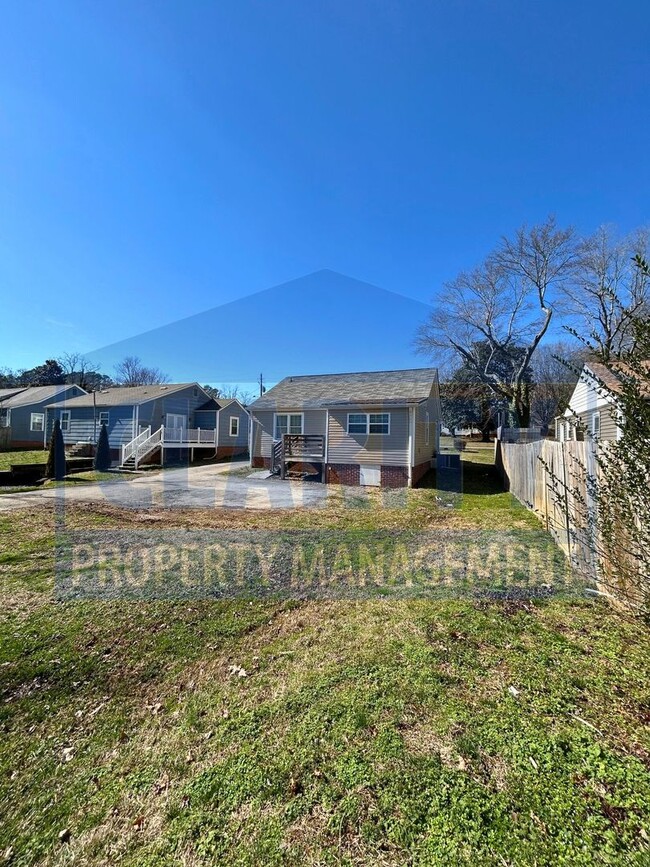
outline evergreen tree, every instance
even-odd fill
[[[66,472],[66,460],[63,436],[59,419],[58,418],[55,422],[49,446],[49,452],[46,467],[46,477],[58,480],[64,479]]]
[[[111,465],[111,456],[107,429],[106,424],[102,423],[95,453],[94,466],[97,471],[105,471],[109,469]]]

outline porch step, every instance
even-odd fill
[[[78,442],[67,449],[67,453],[68,457],[94,457],[94,446],[92,443],[84,442]]]

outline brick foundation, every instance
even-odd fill
[[[399,466],[391,466],[381,465],[381,488],[399,488],[408,486],[408,468]]]
[[[421,480],[430,470],[431,466],[430,461],[422,464],[415,466],[412,471],[412,486],[415,487]]]
[[[331,484],[339,484],[351,486],[360,486],[360,464],[328,464],[326,468],[326,483]],[[408,466],[393,466],[381,465],[381,488],[397,488],[408,487]],[[412,471],[412,485],[416,486],[430,469],[430,463],[426,462],[416,466]],[[252,460],[252,467],[270,469],[270,458],[258,456],[254,456]],[[308,466],[297,464],[292,464],[291,469],[297,472],[306,471],[319,471],[317,466]]]
[[[339,484],[357,486],[360,484],[360,468],[358,464],[347,464],[343,465],[337,464],[327,464],[326,480],[328,484]]]

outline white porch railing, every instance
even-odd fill
[[[217,439],[217,429],[211,429],[173,428],[164,426],[161,428],[162,434],[162,441],[165,444],[192,445],[216,445]]]
[[[151,434],[151,428],[147,427],[136,437],[127,444],[122,445],[121,450],[121,464],[124,464],[129,458],[135,454],[141,444],[149,438]]]

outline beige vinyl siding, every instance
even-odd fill
[[[431,459],[436,453],[438,442],[439,408],[439,400],[436,383],[429,399],[416,407],[414,466],[425,463]],[[426,413],[429,413],[429,441],[427,444],[426,429]]]
[[[600,416],[600,439],[605,440],[617,440],[617,425],[615,417],[615,412],[611,405],[606,406],[602,406],[596,410],[588,410],[579,414],[580,423],[586,434],[591,432],[592,428],[592,417],[594,412],[599,412]]]
[[[368,464],[402,466],[409,465],[409,413],[407,408],[383,408],[351,407],[344,410],[329,410],[329,429],[328,462],[332,464]],[[347,417],[349,412],[377,413],[390,412],[390,433],[386,435],[372,434],[347,434]]]
[[[275,411],[259,411],[255,413],[256,424],[254,430],[253,456],[271,457],[272,447]],[[292,409],[290,410],[279,410],[280,413],[302,413],[304,417],[303,422],[303,433],[325,435],[326,431],[326,410],[308,410]]]

